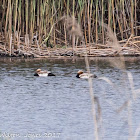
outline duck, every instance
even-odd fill
[[[85,73],[81,70],[80,69],[77,73],[76,77],[79,78],[85,79],[92,78],[96,78],[98,77],[94,74]]]
[[[42,71],[41,69],[37,69],[35,72],[34,76],[39,76],[44,77],[51,76],[55,76],[55,74],[54,74],[49,71]]]

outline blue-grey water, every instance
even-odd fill
[[[81,69],[86,71],[86,68],[84,59],[38,59],[0,58],[0,138],[6,138],[12,140],[95,140],[93,115],[91,98],[89,92],[89,85],[87,80],[83,79],[79,79],[75,77],[78,70]],[[94,73],[99,77],[93,80],[93,87],[94,93],[99,102],[96,102],[96,110],[98,121],[98,132],[100,140],[126,140],[132,136],[135,137],[136,129],[140,127],[140,84],[140,58],[126,58],[125,70],[117,68],[121,65],[121,61],[117,60],[117,58],[94,58],[89,61],[90,63],[91,73]],[[33,74],[37,68],[51,71],[57,76],[53,77],[34,77]],[[105,77],[113,83],[109,84],[107,81],[100,79],[100,77]],[[131,72],[129,79],[126,72]],[[126,103],[131,103],[129,109]],[[130,84],[129,80],[134,82]],[[112,66],[116,63],[116,67]]]

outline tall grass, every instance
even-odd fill
[[[88,79],[89,85],[89,91],[91,99],[92,107],[91,106],[92,110],[93,117],[94,123],[94,130],[95,140],[99,140],[98,128],[97,117],[96,108],[95,104],[96,100],[93,89],[93,83],[92,78],[90,78]],[[77,21],[74,17],[67,17],[66,19],[66,23],[69,34],[73,36],[73,35],[76,36],[74,35],[81,37],[83,45],[85,45],[86,42],[85,41],[84,37],[82,35],[80,26]],[[85,62],[86,68],[88,73],[90,74],[90,67],[87,55],[87,51],[85,55]],[[74,45],[73,47],[75,47]]]
[[[32,43],[33,36],[37,33],[38,37],[39,44],[41,44],[46,37],[47,37],[50,30],[54,23],[56,23],[62,16],[66,15],[70,15],[77,18],[82,30],[86,43],[90,43],[95,42],[105,44],[106,36],[104,32],[104,26],[98,23],[105,23],[109,25],[117,35],[119,39],[127,38],[132,34],[137,35],[137,0],[94,0],[96,1],[90,0],[86,1],[86,0],[57,0],[59,1],[51,0],[11,0],[2,0],[2,10],[0,10],[0,17],[2,28],[5,31],[6,43],[9,44],[11,33],[14,37],[14,44],[16,44],[15,34],[16,32],[21,33],[21,36],[29,36],[30,44]],[[54,27],[49,39],[52,44],[67,44],[69,38],[66,37],[66,28],[63,22],[58,22]]]
[[[127,100],[123,104],[119,105],[119,102],[117,105],[117,111],[116,111],[118,114],[117,118],[119,117],[119,113],[124,110],[127,110],[127,114],[128,114],[125,121],[127,122],[128,130],[128,140],[135,139],[137,139],[140,132],[140,127],[138,127],[135,131],[135,133],[133,133],[133,127],[132,129],[133,123],[133,112],[132,107],[134,103],[134,102],[139,95],[140,91],[140,89],[135,89],[134,84],[132,73],[126,70],[125,59],[123,55],[121,54],[118,55],[120,56],[116,59],[110,59],[110,62],[112,66],[118,69],[122,70],[122,75],[120,79],[121,81],[122,79],[121,85],[122,83],[125,92],[120,96],[125,96]],[[92,109],[94,124],[94,132],[95,140],[97,140],[101,139],[99,128],[99,121],[101,118],[101,109],[100,104],[98,99],[95,95],[93,85],[94,80],[91,78],[88,79],[89,85],[89,91],[91,99],[92,105]],[[109,26],[108,24],[102,23],[103,28],[106,29],[107,35],[109,39],[111,47],[115,49],[116,51],[120,51],[122,48],[118,41],[116,34]],[[72,28],[74,25],[74,27],[78,27],[78,24],[75,18],[74,17],[70,18],[70,16],[67,20],[67,24],[66,24],[69,28],[68,32],[71,34],[74,34],[82,38],[82,43],[85,45],[85,41],[84,36],[82,37],[81,32],[81,29],[79,28]],[[118,85],[114,83],[107,77],[99,77],[97,78],[105,81],[112,86],[112,87],[117,89],[117,92],[119,89],[120,88],[116,86]],[[85,66],[86,68],[88,73],[90,74],[90,67],[87,55],[87,53],[86,51],[85,58]],[[129,80],[129,88],[127,84],[127,83]],[[120,106],[119,109],[118,110],[118,105]],[[130,39],[132,35],[131,35],[129,39],[128,40]],[[97,109],[96,106],[96,102],[97,104]],[[114,109],[114,106],[111,107]],[[113,103],[112,101],[112,105],[114,105]],[[131,91],[131,92],[128,91],[132,90]],[[119,92],[115,93],[118,94],[118,93]],[[111,118],[106,118],[109,119]],[[70,27],[71,25],[71,29]]]

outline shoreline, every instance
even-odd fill
[[[49,48],[41,49],[43,48],[38,49],[34,48],[30,48],[30,50],[24,50],[24,51],[20,49],[15,50],[11,51],[11,55],[7,49],[6,51],[0,47],[0,57],[11,57],[28,58],[53,58],[74,57],[83,57],[87,55],[89,57],[116,57],[122,55],[126,57],[135,57],[140,56],[140,48],[134,47],[136,46],[132,46],[130,47],[122,47],[117,50],[114,48],[106,47],[108,48],[86,47],[88,48],[79,47],[73,48],[75,49],[69,48]]]
[[[83,57],[79,57],[73,56],[75,57],[56,57],[40,58],[30,58],[32,57],[28,58],[14,57],[0,57],[0,62],[11,63],[11,62],[14,63],[18,63],[23,62],[27,63],[31,61],[31,62],[35,63],[33,62],[39,62],[37,63],[44,62],[45,60],[46,64],[48,62],[59,63],[63,62],[64,63],[81,63],[81,62],[85,63],[85,58]],[[88,59],[90,63],[93,62],[97,64],[103,62],[103,63],[105,62],[110,63],[118,61],[120,62],[120,57],[88,57]],[[140,61],[140,56],[136,57],[124,57],[124,62],[132,62],[132,63]]]
[[[12,57],[31,58],[51,58],[69,57],[82,57],[86,56],[91,57],[117,57],[115,56],[135,57],[140,56],[140,36],[132,36],[132,35],[127,39],[126,39],[118,41],[117,39],[110,41],[106,42],[106,44],[90,43],[82,44],[79,46],[78,46],[74,44],[73,47],[68,45],[64,46],[57,45],[53,45],[51,46],[55,46],[53,47],[50,46],[52,45],[47,46],[45,44],[39,45],[39,43],[31,42],[33,43],[28,42],[28,44],[22,40],[20,38],[19,41],[14,43],[14,41],[11,37],[11,41],[9,45],[8,42],[4,42],[6,37],[2,36],[3,38],[0,37],[0,57]]]

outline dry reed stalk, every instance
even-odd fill
[[[108,26],[111,27],[111,24],[110,26],[111,22],[111,0],[108,0]]]
[[[98,40],[98,0],[96,0],[96,24],[95,22],[96,26],[95,24],[96,28],[96,44]]]
[[[132,39],[133,35],[131,35],[123,47],[126,47],[131,39]]]
[[[27,34],[26,33],[25,38],[26,50],[26,52],[29,51],[29,35]]]
[[[93,90],[93,85],[92,87],[93,83],[92,78],[90,78],[88,79],[89,85],[89,91],[92,103],[92,110],[94,123],[95,131],[94,129],[95,140],[99,140],[98,127],[98,125],[96,115],[95,100],[95,96]],[[87,54],[86,52],[85,58],[86,68],[88,73],[90,74],[90,69],[88,59]]]
[[[5,37],[7,33],[6,34],[7,30],[8,20],[9,20],[8,16],[10,12],[9,11],[10,7],[9,9],[10,6],[9,5],[10,5],[8,1],[8,4],[6,15],[5,28]]]
[[[88,6],[87,10],[87,14],[88,26],[88,39],[89,41],[88,42],[90,43],[90,39],[91,37],[90,36],[91,32],[90,34],[91,30],[91,24],[90,26],[91,22],[90,9],[90,0],[88,0],[88,4],[87,8]]]
[[[89,87],[89,91],[91,99],[92,105],[92,109],[94,124],[94,129],[95,139],[98,140],[99,140],[98,129],[98,124],[96,116],[96,112],[95,101],[95,96],[93,91],[93,87],[92,84],[93,86],[92,78],[88,78]],[[69,29],[69,33],[71,33],[80,37],[81,37],[82,33],[81,34],[81,29],[79,28],[72,28],[73,27],[80,27],[75,18],[74,17],[70,18],[72,17],[68,17],[67,21],[68,29]],[[87,50],[85,56],[85,62],[87,71],[90,75],[90,68],[88,59],[87,54]],[[85,45],[85,43],[84,39],[82,40],[84,45]],[[72,23],[70,22],[73,21]],[[71,28],[70,27],[71,25]]]
[[[26,4],[25,9],[26,13],[25,11],[26,17],[25,15],[26,19],[26,36],[28,33],[28,8],[29,8],[28,4],[28,0],[25,0],[25,6]]]
[[[134,25],[134,17],[133,19],[134,13],[134,2],[135,1],[131,0],[131,34],[135,35],[134,34],[134,27],[133,29]]]
[[[125,73],[126,73],[129,81],[132,94],[131,96],[133,97],[133,100],[135,100],[137,96],[136,93],[139,92],[140,92],[140,89],[136,90],[134,88],[133,76],[132,75],[130,72],[125,72],[126,71],[125,64],[124,56],[120,54],[120,56],[117,63],[115,61],[111,61],[111,64],[115,65],[113,66],[120,69],[124,71],[123,76],[123,80],[125,84],[126,80],[125,77]],[[127,107],[128,115],[127,119],[129,130],[129,136],[128,140],[131,140],[133,135],[132,126],[132,113],[133,115],[132,110],[132,99],[131,99],[129,94],[127,94],[128,98],[128,101],[125,102],[119,110],[121,110],[125,107]],[[116,36],[111,30],[111,28],[110,28],[105,25],[103,26],[107,29],[108,33],[110,39],[111,37],[112,42],[110,43],[112,43],[112,47],[113,47],[117,50],[121,49],[120,48],[120,45],[118,41],[117,40]],[[128,91],[130,90],[126,87],[128,86],[124,86],[125,90]],[[131,40],[132,35],[131,37],[130,35],[130,39],[129,37],[128,41]],[[136,134],[134,135],[137,135],[137,131]]]
[[[137,37],[137,22],[136,24],[137,18],[137,0],[135,0],[134,9],[135,7],[135,16],[134,20],[135,18],[134,22],[135,20],[135,24],[136,32],[135,30],[136,34]]]
[[[15,6],[14,9],[14,43],[15,45],[16,36],[15,38],[16,31],[17,26],[16,28],[17,25],[17,8],[18,0],[16,0]]]
[[[9,42],[10,46],[9,44],[10,51],[9,54],[11,57],[12,51],[12,34],[9,34],[10,44]]]
[[[103,27],[104,21],[104,0],[102,0],[102,22],[101,20],[102,24],[102,35],[103,45],[105,43],[104,38],[104,25]]]
[[[38,49],[40,56],[41,54],[41,52],[38,40],[37,39],[37,31],[36,34],[35,38]]]
[[[113,22],[113,30],[116,34],[116,28],[115,15],[115,11],[114,4],[114,0],[112,0],[112,10]]]
[[[39,46],[41,47],[45,42],[47,42],[52,33],[53,29],[57,23],[64,20],[65,18],[65,16],[62,17],[54,23],[53,24],[51,27],[51,28],[48,34],[47,38],[44,39],[44,42],[43,40]]]
[[[60,38],[62,40],[66,42],[66,38],[61,37],[56,31],[57,30],[65,34],[66,30],[63,24],[61,22],[54,24],[64,15],[61,14],[65,13],[72,16],[77,18],[83,31],[84,40],[86,44],[89,43],[105,43],[106,37],[104,33],[104,26],[101,27],[98,23],[100,20],[102,24],[108,22],[108,24],[118,36],[122,39],[128,38],[129,34],[134,32],[134,35],[137,34],[138,27],[137,16],[137,9],[138,9],[136,0],[120,0],[122,1],[111,0],[107,1],[103,0],[99,1],[99,0],[92,1],[94,0],[77,0],[79,1],[71,0],[73,1],[67,0],[68,1],[60,0],[56,1],[54,0],[50,1],[46,0],[34,0],[30,1],[26,0],[13,0],[15,1],[7,0],[3,0],[2,3],[3,10],[1,23],[2,27],[2,32],[5,31],[5,38],[9,32],[13,34],[14,41],[15,39],[15,31],[21,32],[22,37],[26,35],[24,34],[29,34],[30,44],[31,46],[33,35],[37,30],[38,36],[39,46],[43,42],[44,38],[48,36],[52,26],[55,25],[50,36],[50,40],[57,44],[56,38]],[[7,37],[6,40],[10,40]],[[81,45],[79,41],[78,45]],[[75,38],[76,40],[76,35]]]

